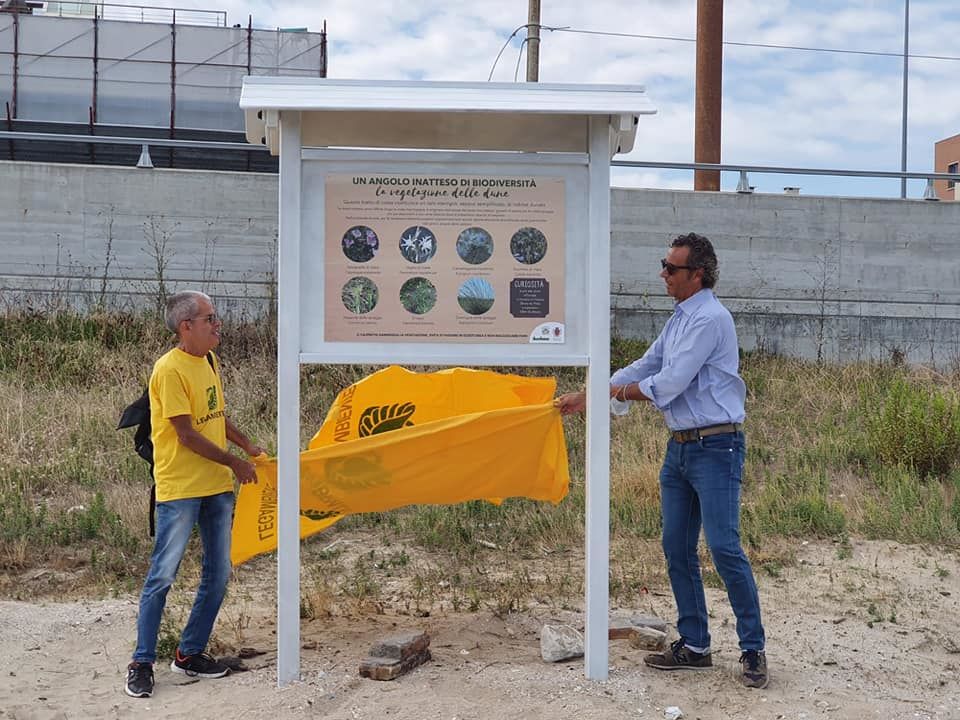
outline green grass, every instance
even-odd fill
[[[939,482],[921,479],[916,473],[902,466],[881,468],[874,476],[873,481],[879,489],[879,494],[865,498],[865,511],[857,529],[867,537],[893,539],[905,542],[918,542],[939,543],[945,538],[954,538],[957,528],[950,513],[945,486]]]
[[[933,476],[942,477],[950,473],[960,460],[960,403],[955,392],[947,391],[898,377],[882,390],[878,399],[875,393],[866,393],[863,401],[867,432],[867,444],[879,465],[902,465],[910,468],[921,477]]]
[[[744,500],[742,514],[743,534],[749,545],[760,546],[765,538],[772,535],[807,537],[833,537],[841,535],[845,531],[847,519],[840,501],[830,498],[830,484],[824,467],[789,466],[785,471],[768,474]]]
[[[743,481],[743,536],[748,550],[772,576],[791,560],[771,550],[781,538],[826,538],[846,543],[850,535],[955,546],[960,544],[960,378],[892,364],[826,366],[752,353],[741,360],[747,387],[747,461]],[[133,453],[132,432],[114,430],[121,409],[139,395],[153,362],[172,342],[156,316],[23,313],[0,316],[0,578],[0,594],[17,594],[16,574],[28,568],[69,563],[81,586],[126,588],[145,571],[151,543],[147,531],[148,467]],[[384,585],[403,575],[411,584],[411,612],[439,599],[461,610],[508,612],[535,597],[560,602],[582,591],[582,571],[577,569],[583,546],[585,422],[581,416],[564,419],[571,470],[570,493],[558,506],[515,498],[497,506],[479,500],[451,507],[420,506],[347,518],[304,548],[323,573],[305,580],[304,616],[323,617],[332,607],[375,608],[381,601]],[[667,437],[661,416],[654,409],[637,405],[628,416],[612,420],[610,479],[611,592],[614,599],[635,598],[648,583],[663,581],[662,557],[657,556],[660,525],[658,472]],[[275,333],[268,323],[227,325],[220,350],[229,414],[254,440],[275,450]],[[317,430],[337,392],[376,368],[353,366],[307,366],[301,372],[302,444]],[[385,550],[351,559],[319,551],[332,537],[359,531],[377,534]],[[504,369],[514,372],[557,376],[559,393],[581,388],[586,374],[577,368]],[[611,366],[626,365],[644,352],[646,343],[617,338],[611,344]],[[442,569],[416,559],[417,553],[433,553]]]

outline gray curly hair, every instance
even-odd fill
[[[689,233],[675,238],[672,242],[672,247],[687,247],[689,251],[687,264],[694,268],[703,270],[702,281],[702,288],[713,288],[717,282],[719,274],[718,267],[718,261],[712,244],[707,237],[694,233]]]
[[[165,325],[172,332],[176,334],[182,321],[195,317],[199,310],[199,301],[204,300],[212,304],[211,298],[203,292],[197,291],[183,291],[169,296],[166,301],[165,312]]]

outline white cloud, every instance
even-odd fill
[[[748,164],[899,170],[902,58],[726,45],[724,52],[723,159]],[[415,3],[334,1],[321,4],[299,0],[283,3],[231,0],[225,5],[231,22],[244,24],[251,13],[256,26],[306,26],[317,32],[327,20],[330,77],[486,81],[494,60],[512,31],[527,22],[527,3],[520,0],[493,0],[481,3],[423,1]],[[695,38],[697,0],[552,0],[541,5],[543,25],[620,34],[603,35],[543,30],[540,51],[542,82],[643,84],[659,114],[642,120],[633,159],[692,162],[695,52],[694,43],[623,36],[629,34]],[[904,0],[726,0],[723,35],[728,42],[777,44],[892,53],[902,52]],[[932,170],[932,143],[960,131],[960,61],[912,59],[910,79],[909,170]],[[954,0],[912,0],[910,48],[915,54],[960,56],[960,5]],[[690,176],[657,171],[621,172],[616,181],[676,187]],[[525,31],[521,30],[505,49],[495,69],[494,80],[513,80]],[[160,0],[163,5],[209,7],[198,0]],[[811,176],[802,183],[813,190],[821,180]],[[525,74],[525,57],[518,67],[521,80]],[[832,191],[843,183],[822,183]]]
[[[611,186],[617,188],[675,189],[680,190],[693,190],[693,172],[669,172],[632,168],[614,168],[611,175]]]

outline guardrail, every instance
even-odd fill
[[[172,152],[177,149],[182,150],[213,151],[214,157],[224,153],[244,153],[247,159],[246,170],[251,170],[250,159],[257,155],[269,153],[267,146],[238,142],[207,140],[135,137],[77,134],[12,131],[0,131],[0,142],[5,140],[13,147],[14,141],[22,141],[44,143],[73,143],[80,147],[86,146],[90,148],[91,163],[94,156],[93,146],[100,145],[140,146],[141,151],[135,167],[150,168],[154,167],[149,148],[167,148]],[[217,164],[213,163],[210,167],[216,169]],[[270,171],[266,167],[258,171]],[[11,148],[10,156],[13,160],[13,152]],[[119,164],[114,162],[107,164]]]
[[[257,145],[241,142],[207,141],[158,138],[152,138],[74,134],[46,133],[11,131],[0,131],[0,140],[12,141],[17,140],[55,142],[65,142],[131,145],[170,147],[194,148],[268,152],[268,148],[263,145]]]
[[[766,174],[853,177],[888,179],[923,179],[927,181],[922,200],[938,200],[933,185],[934,181],[960,182],[960,174],[951,173],[863,170],[766,166],[722,163],[696,163],[613,160],[611,166],[672,170],[700,170],[730,172],[737,172],[741,175],[735,192],[746,194],[753,193],[753,188],[749,183],[749,173]]]
[[[933,181],[960,182],[960,174],[928,172],[863,170],[768,166],[719,163],[695,163],[647,161],[613,160],[611,166],[622,167],[673,170],[701,170],[740,173],[736,192],[743,194],[753,193],[753,188],[749,183],[749,173],[766,174],[876,178],[883,179],[923,179],[927,181],[922,200],[938,200],[933,187]],[[149,146],[163,147],[207,149],[250,152],[268,152],[267,146],[238,142],[211,141],[174,139],[10,131],[0,131],[0,141],[25,141],[64,142],[129,145],[141,145],[141,155],[137,167],[152,167],[149,152]]]
[[[227,16],[226,11],[152,6],[102,2],[92,2],[85,0],[66,0],[58,2],[45,2],[43,8],[36,15],[43,16],[114,20],[140,22],[213,26],[226,28]]]

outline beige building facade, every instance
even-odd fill
[[[935,143],[935,163],[934,172],[941,173],[960,173],[960,133],[939,141]],[[950,181],[938,180],[934,181],[935,191],[938,198],[942,200],[960,200],[960,179],[956,181]]]

